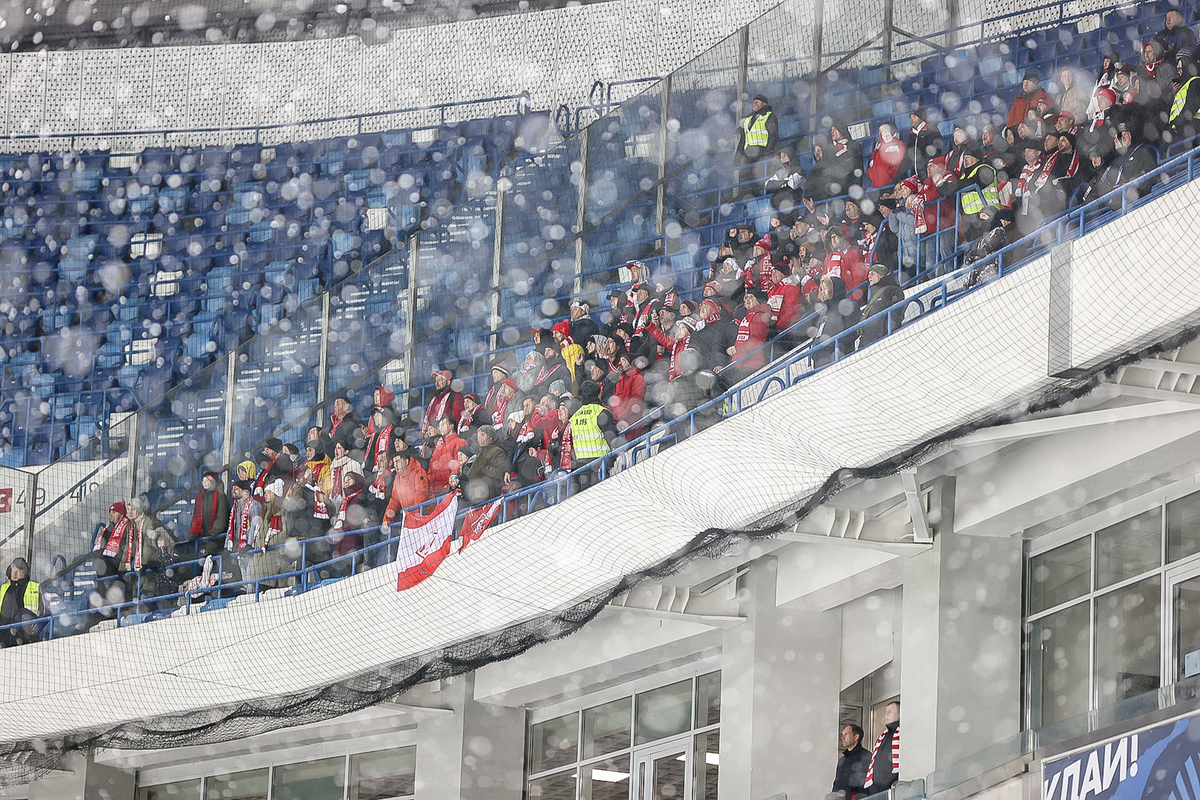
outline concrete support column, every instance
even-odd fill
[[[748,621],[724,633],[722,658],[722,706],[719,797],[762,800],[784,792],[790,798],[823,797],[831,784],[837,760],[836,740],[839,711],[839,692],[841,612],[799,611],[775,606],[777,561],[766,557],[754,563],[739,590],[741,613]]]
[[[29,800],[134,800],[136,773],[94,763],[90,756],[76,753],[65,757],[58,770],[29,785]]]
[[[902,753],[901,780],[919,779],[1021,731],[1021,544],[1019,539],[960,535],[942,525],[931,550],[909,559],[905,566],[903,596],[901,702]]]
[[[474,700],[474,675],[470,674],[442,681],[440,696],[444,707],[452,709],[454,713],[421,721],[418,725],[415,800],[521,800],[522,792],[525,722],[523,709],[484,704]]]

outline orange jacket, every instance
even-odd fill
[[[385,511],[383,521],[390,524],[397,516],[401,509],[408,508],[424,502],[433,497],[427,474],[414,457],[409,457],[408,468],[403,472],[396,475],[393,482],[391,497]]]

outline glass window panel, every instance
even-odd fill
[[[636,704],[636,731],[635,744],[641,744],[681,733],[691,729],[691,697],[692,691],[691,680],[687,680],[637,695]]]
[[[1033,614],[1080,597],[1090,589],[1090,537],[1084,537],[1030,558],[1029,587],[1029,613]]]
[[[632,697],[628,697],[586,710],[583,713],[583,753],[582,758],[586,759],[621,750],[630,746],[632,718]]]
[[[715,730],[707,733],[699,734],[695,737],[695,755],[696,775],[695,790],[693,794],[695,800],[716,800],[719,769],[719,731]]]
[[[266,768],[207,778],[205,785],[205,800],[266,800],[268,792],[268,772]]]
[[[630,760],[628,755],[591,764],[581,768],[580,787],[580,800],[625,800],[629,797],[630,777]]]
[[[531,727],[532,741],[530,761],[530,773],[535,774],[569,764],[578,759],[578,712],[536,724]]]
[[[1200,674],[1200,578],[1192,578],[1173,586],[1173,632],[1176,664],[1175,671],[1175,681],[1183,680]]]
[[[657,758],[651,762],[651,792],[648,800],[679,800],[685,796],[686,786],[690,779],[687,768],[686,752],[668,754]]]
[[[344,795],[346,757],[338,757],[310,762],[276,767],[274,771],[272,796],[272,800],[341,800]]]
[[[575,800],[576,794],[576,770],[572,768],[567,770],[530,781],[528,797],[532,800]]]
[[[1095,601],[1095,675],[1098,707],[1104,707],[1158,688],[1160,684],[1160,576],[1154,577],[1099,597]]]
[[[1059,611],[1029,624],[1028,640],[1030,671],[1030,697],[1034,727],[1048,726],[1075,715],[1088,708],[1089,632],[1089,604],[1084,602]]]
[[[1096,532],[1097,589],[1128,579],[1161,565],[1161,508],[1156,508]]]
[[[696,716],[695,727],[701,727],[720,723],[721,686],[721,673],[717,671],[698,677],[696,683]]]
[[[415,771],[416,747],[408,747],[400,749],[360,754],[351,757],[350,787],[349,800],[390,800],[413,795],[415,791]]]
[[[1167,551],[1168,561],[1171,562],[1200,552],[1200,491],[1167,504]]]
[[[138,788],[137,800],[200,800],[201,794],[201,779],[171,783]]]

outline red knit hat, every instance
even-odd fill
[[[127,510],[125,502],[123,500],[119,500],[110,505],[109,512],[116,511],[122,516],[127,516]]]

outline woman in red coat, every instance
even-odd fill
[[[455,422],[449,417],[442,417],[438,423],[439,438],[433,449],[428,474],[432,490],[435,495],[446,493],[450,488],[450,475],[458,472],[458,449],[468,446],[466,442],[457,434]]]
[[[867,175],[873,187],[878,188],[892,184],[905,157],[907,149],[905,142],[901,139],[894,125],[886,122],[879,125],[878,139],[870,160]]]

